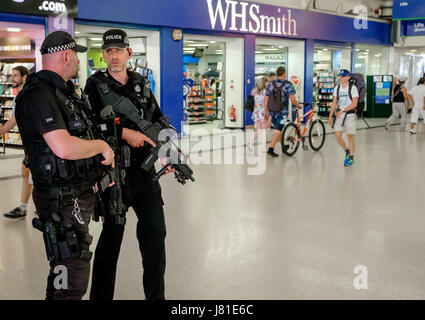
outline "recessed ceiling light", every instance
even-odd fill
[[[282,46],[278,46],[278,48],[284,48],[284,46],[280,45]]]
[[[328,49],[326,48],[324,48],[323,51],[328,51]]]
[[[189,44],[189,46],[200,47],[208,47],[208,44],[205,44],[199,43],[197,44]]]
[[[20,32],[21,30],[21,28],[13,27],[8,27],[7,30],[9,32]]]
[[[216,43],[216,41],[208,41],[212,44]]]
[[[266,48],[263,50],[268,51],[276,51],[279,49],[275,48]]]
[[[95,41],[102,41],[102,38],[90,38],[90,40]]]
[[[73,32],[76,34],[80,34],[80,32],[78,31]]]
[[[264,52],[261,51],[255,51],[256,54],[260,54]]]
[[[190,40],[184,40],[185,43],[193,43],[196,41]]]

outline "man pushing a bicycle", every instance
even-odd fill
[[[350,77],[350,73],[348,70],[342,69],[339,74],[340,83],[334,89],[332,106],[329,117],[329,124],[335,128],[335,138],[339,145],[345,150],[346,154],[344,162],[344,167],[352,166],[354,163],[354,159],[355,143],[354,139],[356,131],[356,115],[355,111],[359,100],[359,95],[357,87],[349,83]],[[342,137],[344,128],[346,129],[349,146],[349,149]]]
[[[279,156],[274,152],[274,148],[277,142],[281,140],[282,130],[284,127],[288,113],[288,109],[289,99],[294,107],[301,108],[297,101],[295,89],[291,82],[285,79],[286,77],[286,69],[282,66],[276,70],[277,80],[269,82],[266,92],[266,96],[264,100],[265,112],[265,120],[268,120],[270,115],[274,130],[270,147],[267,153],[274,158]]]

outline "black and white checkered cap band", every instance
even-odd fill
[[[57,46],[41,50],[42,52],[40,53],[45,54],[49,54],[66,50],[75,48],[76,47],[76,43],[75,41],[67,44]]]

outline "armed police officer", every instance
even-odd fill
[[[102,140],[95,140],[88,115],[90,111],[88,105],[77,95],[71,79],[77,76],[79,60],[76,52],[85,52],[87,48],[76,44],[75,40],[66,32],[58,31],[48,34],[41,47],[43,70],[29,76],[23,89],[16,98],[16,117],[34,183],[33,197],[38,217],[33,219],[33,226],[43,232],[43,236],[46,248],[47,257],[50,262],[50,272],[47,279],[46,299],[81,299],[87,290],[90,271],[90,262],[92,254],[89,249],[92,238],[89,234],[88,226],[95,204],[94,184],[102,176],[103,166],[109,165],[114,166],[114,153],[107,143]],[[61,281],[55,279],[60,273],[63,277]]]
[[[116,146],[120,149],[116,154],[121,156],[119,163],[120,170],[119,181],[124,182],[120,190],[118,185],[102,197],[105,203],[103,215],[103,229],[95,252],[90,299],[97,300],[101,299],[108,300],[113,299],[117,264],[125,226],[127,208],[132,206],[138,218],[137,233],[144,271],[143,276],[145,299],[159,300],[164,299],[164,279],[166,259],[165,246],[166,230],[160,184],[154,180],[155,174],[154,169],[146,171],[141,168],[141,164],[148,157],[150,146],[155,147],[155,143],[139,131],[124,117],[120,117],[119,122],[112,115],[112,121],[108,121],[104,111],[109,106],[116,104],[119,99],[129,99],[136,108],[140,117],[153,123],[163,120],[163,115],[149,86],[149,82],[137,73],[127,70],[127,64],[133,53],[129,45],[128,37],[124,31],[117,29],[111,29],[104,33],[102,50],[104,59],[108,67],[106,71],[99,71],[88,79],[85,89],[93,109],[98,116],[98,120],[104,131],[104,135],[117,138]],[[175,171],[170,168],[167,172]],[[120,204],[121,199],[125,204]]]

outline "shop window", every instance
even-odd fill
[[[355,72],[363,74],[364,76],[371,75],[384,75],[388,73],[389,55],[389,51],[388,47],[377,46],[369,45],[364,45],[360,44],[356,46],[355,55]]]
[[[351,47],[339,47],[321,46],[315,46],[314,55],[314,76],[313,80],[314,90],[314,102],[318,109],[319,116],[328,117],[332,102],[333,92],[338,80],[337,75],[341,69],[351,70]]]
[[[184,74],[186,78],[193,82],[184,105],[184,121],[190,125],[210,123],[214,123],[223,118],[223,109],[222,102],[224,87],[224,81],[225,49],[226,47],[225,43],[212,40],[192,40],[186,39],[184,42],[184,53],[183,57],[184,69]]]

